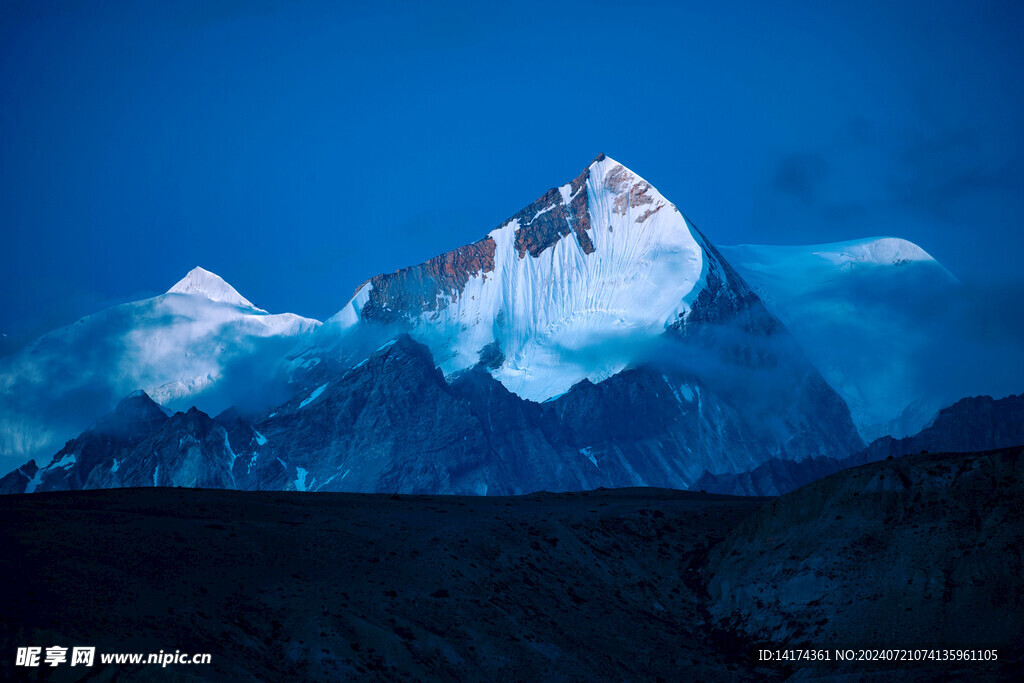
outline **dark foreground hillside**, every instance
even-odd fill
[[[98,652],[210,652],[210,666],[94,665],[89,680],[299,680],[727,680],[874,674],[884,679],[1009,678],[1018,670],[1024,620],[1021,546],[1024,541],[1024,463],[1020,448],[974,455],[916,456],[857,467],[778,499],[735,498],[649,488],[495,498],[239,492],[178,489],[129,489],[9,496],[0,499],[0,678],[77,679],[87,671],[68,667],[14,668],[16,647],[96,645]],[[847,646],[868,633],[876,645],[998,648],[996,664],[909,663],[899,664],[757,665],[751,654],[758,648]]]

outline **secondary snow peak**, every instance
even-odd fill
[[[864,265],[898,266],[914,263],[932,263],[939,267],[952,282],[958,280],[926,251],[916,244],[904,239],[892,237],[871,237],[851,241],[822,245],[813,250],[813,255],[825,260],[835,265],[843,266],[847,268]]]
[[[219,276],[200,267],[194,267],[187,275],[168,290],[168,294],[181,294],[201,296],[216,302],[220,302],[261,311],[249,301],[243,297],[229,284]]]

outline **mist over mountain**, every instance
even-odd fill
[[[870,238],[839,243],[802,246],[732,246],[721,250],[772,312],[783,321],[833,388],[847,401],[862,436],[869,441],[887,434],[898,438],[915,433],[933,419],[940,408],[967,396],[985,394],[1000,397],[1019,392],[1024,385],[1024,324],[1019,312],[1024,286],[1007,283],[998,287],[962,283],[919,246],[897,238]]]
[[[298,338],[317,328],[319,322],[291,314],[272,315],[255,307],[219,277],[198,267],[161,296],[111,307],[47,334],[15,354],[0,358],[0,462],[19,464],[29,458],[48,459],[62,443],[78,434],[130,392],[143,390],[171,409],[186,408],[196,402],[215,412],[236,405],[247,408],[268,406],[282,399],[279,361]]]

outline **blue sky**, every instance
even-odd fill
[[[571,179],[602,151],[651,181],[716,243],[800,244],[893,234],[919,243],[966,283],[990,284],[1020,279],[1024,209],[1021,65],[1024,6],[1014,2],[645,2],[473,3],[167,2],[32,2],[0,2],[0,324],[7,348],[107,305],[163,292],[196,264],[218,273],[262,308],[324,318],[339,310],[360,282],[479,238],[549,188]]]

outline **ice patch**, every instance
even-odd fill
[[[297,477],[295,483],[296,490],[301,491],[306,491],[306,477],[308,473],[306,469],[299,467],[296,468],[297,473]]]
[[[300,403],[299,409],[303,408],[309,404],[317,399],[324,391],[327,387],[329,383],[325,383],[312,392],[307,398]]]
[[[526,225],[530,225],[540,216],[550,211],[559,205],[556,202],[550,205],[537,211],[534,216]]]
[[[370,294],[374,288],[372,283],[368,282],[361,287],[351,301],[340,311],[330,318],[327,322],[330,325],[335,325],[343,331],[356,325],[361,319],[361,310],[369,300]]]
[[[397,338],[388,341],[381,345],[374,351],[351,368],[353,370],[360,368],[367,364],[371,357],[389,348],[395,344],[397,340]]]
[[[158,482],[158,478],[160,466],[158,465],[157,465],[154,471],[153,476],[153,486],[156,487],[159,485]]]
[[[590,460],[596,468],[600,469],[599,465],[593,453],[592,448],[590,446],[579,449],[579,452]]]
[[[224,437],[224,444],[227,451],[230,457],[230,465],[232,469],[237,456],[233,451],[231,447],[229,442],[229,438],[227,432],[225,432]]]
[[[668,387],[670,388],[678,404],[682,405],[681,397],[669,378],[665,375],[663,375],[663,379]]]
[[[571,203],[579,193],[586,189],[582,186],[574,193],[571,192],[571,183],[568,183],[558,188],[563,205],[569,206]],[[546,211],[554,208],[555,204],[544,210]]]
[[[328,485],[336,478],[337,478],[339,473],[335,472],[334,474],[321,484],[315,487],[316,490],[322,490]],[[342,480],[350,472],[347,469],[342,476]],[[314,487],[311,485],[309,488],[312,490]]]
[[[684,399],[688,403],[692,403],[694,399],[694,394],[692,388],[688,385],[682,385],[677,388],[673,384],[667,375],[663,375],[663,379],[672,392],[678,404],[682,407]]]
[[[34,476],[26,485],[25,493],[33,493],[42,482],[43,471],[44,472],[43,468],[39,468]]]
[[[114,457],[110,472],[115,473],[119,470],[121,463],[122,462],[115,458]]]
[[[261,446],[265,445],[267,443],[267,439],[259,432],[253,428],[252,430],[256,437],[257,444]]]
[[[77,459],[75,454],[65,454],[59,461],[55,461],[45,468],[48,471],[53,470],[57,468],[61,468],[66,470],[70,468],[75,464]]]

